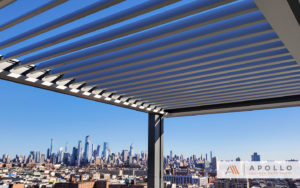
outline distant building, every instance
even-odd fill
[[[124,162],[128,160],[128,150],[123,150],[122,153],[122,159]]]
[[[131,143],[130,147],[129,156],[132,156],[130,157],[134,156],[133,145]]]
[[[164,175],[164,181],[171,182],[173,184],[181,185],[190,184],[195,184],[199,186],[204,186],[208,184],[208,177],[202,177],[191,175]]]
[[[78,153],[77,147],[73,147],[71,161],[71,165],[75,165],[77,160],[77,155],[78,157],[77,153]]]
[[[101,149],[101,145],[98,145],[97,147],[96,156],[94,157],[100,157]]]
[[[76,166],[80,166],[82,159],[82,141],[79,141],[78,146],[77,153],[77,157]]]
[[[256,152],[255,151],[253,155],[251,155],[251,161],[260,161],[260,155],[256,154],[258,153]]]
[[[84,163],[86,163],[87,164],[90,160],[90,136],[86,136],[85,142],[84,155]]]
[[[236,161],[241,161],[240,157],[238,157],[237,156]]]
[[[50,152],[50,156],[53,152],[53,145],[54,139],[52,137],[51,139]]]
[[[104,142],[102,155],[106,160],[108,158],[109,154],[109,146],[108,142]]]
[[[211,169],[215,171],[216,171],[217,167],[217,157],[212,157],[211,164]]]

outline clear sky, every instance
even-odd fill
[[[69,149],[77,144],[78,140],[84,140],[85,135],[90,135],[92,143],[102,145],[104,141],[108,141],[113,152],[118,152],[124,149],[129,149],[129,145],[133,143],[135,152],[147,151],[147,114],[114,106],[87,100],[6,81],[0,80],[0,115],[1,119],[0,124],[1,135],[0,140],[0,154],[7,153],[11,155],[20,154],[28,154],[30,150],[39,150],[45,153],[50,144],[50,139],[54,137],[54,149],[57,150],[68,142]],[[194,154],[198,155],[208,153],[211,149],[215,155],[221,159],[234,159],[238,156],[245,160],[250,160],[250,155],[254,152],[258,152],[264,160],[279,160],[295,158],[300,159],[299,145],[300,141],[300,108],[284,108],[278,109],[208,115],[173,118],[166,118],[165,123],[165,154],[169,154],[170,149],[174,153],[188,155]]]

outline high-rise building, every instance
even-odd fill
[[[92,156],[91,154],[89,161],[91,161],[95,158],[94,145],[93,143],[92,145],[91,152]]]
[[[122,153],[122,161],[125,162],[128,160],[128,150],[123,150]]]
[[[253,155],[251,155],[251,161],[260,161],[260,155],[256,154],[258,153],[256,152],[255,151]]]
[[[42,161],[40,160],[41,156],[40,151],[36,151],[36,156],[35,161],[36,163],[40,163]]]
[[[130,149],[129,156],[134,156],[133,145],[132,143],[130,146]]]
[[[90,137],[88,136],[86,136],[85,142],[84,157],[84,162],[87,163],[90,161]]]
[[[108,142],[104,142],[103,150],[102,155],[105,159],[107,159],[109,155],[109,146]]]
[[[77,147],[73,147],[71,161],[71,165],[76,165],[77,157],[78,155],[77,152],[78,154]]]
[[[53,143],[54,141],[52,137],[51,139],[50,152],[50,156],[53,152]]]
[[[217,157],[213,157],[211,161],[211,169],[215,171],[216,171],[217,167]]]
[[[145,154],[142,150],[141,155],[142,160],[146,159],[145,158]]]
[[[30,151],[29,158],[30,158],[34,161],[32,162],[37,162],[35,161],[36,159],[36,151]]]
[[[100,156],[101,152],[101,145],[98,145],[97,148],[96,157],[102,157]]]
[[[60,147],[58,154],[58,158],[57,159],[58,163],[62,163],[63,162],[63,158],[64,154],[63,151],[63,147]]]
[[[82,141],[80,141],[78,142],[77,157],[76,166],[80,166],[82,159],[82,150],[83,152],[82,147]]]
[[[173,157],[173,153],[171,149],[170,154],[170,159],[174,158]]]
[[[50,159],[51,154],[50,153],[50,148],[48,148],[47,151],[47,159]]]
[[[212,163],[212,157],[213,159],[212,152],[212,151],[210,151],[210,160]]]

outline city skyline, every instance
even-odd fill
[[[49,146],[49,140],[53,137],[58,145],[63,146],[67,140],[70,145],[77,143],[78,139],[89,135],[94,138],[95,143],[107,141],[114,150],[120,150],[134,143],[136,152],[147,151],[147,114],[78,98],[38,89],[5,81],[0,81],[1,88],[3,88],[1,95],[2,99],[2,115],[1,130],[6,133],[1,136],[0,153],[7,153],[11,155],[22,154],[32,150],[41,150]],[[263,156],[263,160],[276,160],[299,159],[300,152],[295,149],[300,141],[296,133],[300,131],[298,115],[300,111],[300,107],[244,112],[185,117],[181,118],[166,118],[165,123],[165,152],[181,153],[186,156],[194,154],[198,155],[212,150],[222,160],[239,158],[250,160],[250,154],[257,152]]]
[[[69,142],[65,142],[65,146],[60,145],[55,147],[55,139],[53,138],[50,139],[50,147],[46,148],[44,152],[40,150],[34,150],[36,149],[31,150],[24,154],[22,154],[18,153],[14,155],[21,155],[25,156],[29,154],[29,156],[31,152],[38,152],[42,155],[43,153],[47,158],[51,156],[51,154],[59,154],[60,152],[67,153],[72,153],[74,147],[83,149],[82,150],[82,159],[85,160],[90,159],[92,154],[92,156],[95,155],[102,157],[107,157],[105,152],[114,153],[120,153],[127,149],[128,153],[128,156],[133,156],[137,153],[147,153],[147,150],[143,150],[135,153],[133,148],[133,144],[132,144],[127,148],[123,148],[122,151],[114,151],[109,147],[109,143],[105,141],[101,143],[92,143],[88,134],[85,138],[85,142],[81,141],[84,139],[78,141],[78,145],[74,144],[73,146],[69,148]],[[168,154],[168,152],[164,152],[164,156],[170,156],[171,159],[174,155],[179,156],[183,155],[185,157],[189,157],[182,154],[173,152],[171,149]],[[211,160],[213,156],[212,151],[210,151],[205,153],[199,154],[205,158]],[[0,153],[0,157],[3,155],[7,155],[7,153]],[[11,158],[15,157],[16,156],[10,155]],[[97,154],[93,154],[96,150]],[[97,147],[93,146],[97,145]],[[103,145],[103,150],[102,148]],[[64,150],[62,149],[65,148]]]
[[[76,167],[104,165],[116,167],[120,167],[143,168],[147,166],[148,160],[148,153],[143,151],[135,154],[133,144],[129,145],[129,150],[125,148],[120,151],[112,151],[108,142],[103,142],[103,150],[101,150],[101,144],[97,144],[97,150],[94,146],[95,144],[91,142],[91,137],[87,135],[83,144],[82,140],[78,140],[78,146],[73,146],[71,151],[68,151],[68,141],[65,145],[65,151],[62,146],[58,148],[60,149],[56,152],[54,148],[54,140],[52,137],[46,153],[36,150],[29,151],[29,155],[21,155],[11,156],[4,153],[0,158],[0,165],[8,165],[8,167],[13,164],[16,165],[24,165],[29,166],[42,165],[47,166],[56,165],[71,166]],[[216,172],[217,156],[213,156],[213,151],[209,152],[210,156],[206,153],[199,156],[195,155],[188,156],[184,156],[181,154],[173,154],[171,149],[170,155],[164,155],[164,168],[177,168],[182,167],[207,169],[212,172]]]

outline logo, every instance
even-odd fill
[[[250,161],[217,161],[217,177],[223,179],[229,178],[233,178],[264,179],[275,179],[279,178],[286,179],[300,179],[300,162],[296,161]]]
[[[225,174],[230,174],[228,173],[232,174],[239,175],[239,172],[237,167],[235,166],[237,165],[229,165]]]

